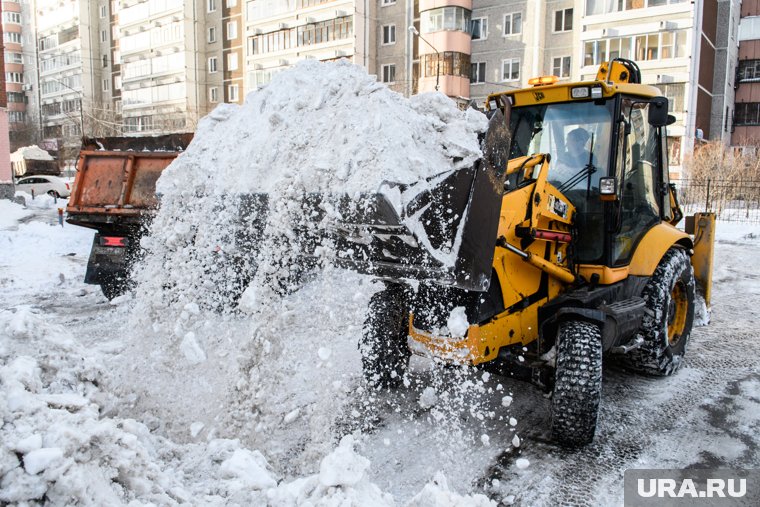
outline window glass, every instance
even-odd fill
[[[649,104],[625,99],[622,105],[622,111],[630,126],[630,132],[627,136],[627,142],[618,159],[617,175],[619,183],[619,201],[620,227],[613,243],[613,264],[624,264],[630,260],[636,244],[646,231],[660,220],[660,200],[658,196],[658,184],[660,176],[658,172],[660,154],[657,139],[657,129],[650,125],[647,118]]]
[[[512,135],[511,158],[539,153],[551,154],[551,160],[548,181],[560,190],[577,208],[576,225],[583,231],[576,246],[576,257],[581,262],[597,262],[602,258],[604,247],[604,218],[603,209],[599,196],[599,178],[607,175],[611,153],[610,139],[613,126],[612,119],[614,102],[610,100],[598,104],[594,102],[577,102],[518,107],[512,109],[510,124]]]

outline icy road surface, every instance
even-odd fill
[[[760,227],[719,223],[711,324],[694,330],[684,366],[673,378],[657,379],[634,376],[612,366],[606,368],[601,417],[595,443],[579,451],[566,451],[547,442],[548,400],[533,386],[484,372],[438,369],[416,360],[409,386],[396,393],[380,395],[363,392],[356,344],[361,328],[362,308],[376,287],[366,279],[343,276],[343,280],[309,286],[291,300],[293,319],[303,318],[300,305],[311,304],[307,317],[313,319],[312,335],[298,335],[297,322],[290,327],[295,351],[256,371],[271,382],[247,378],[236,392],[220,391],[204,367],[220,368],[218,379],[237,372],[242,359],[213,353],[230,349],[208,343],[202,329],[178,341],[175,354],[144,349],[143,330],[129,327],[130,298],[109,303],[96,287],[82,284],[92,232],[72,226],[57,227],[55,205],[43,196],[28,209],[0,202],[0,438],[0,503],[35,500],[64,505],[76,499],[97,504],[140,504],[293,505],[344,500],[350,505],[489,505],[484,495],[497,504],[534,505],[622,505],[622,473],[629,468],[760,468],[760,349],[756,320],[760,303],[760,281],[753,269],[760,244]],[[333,286],[339,297],[329,298],[317,291]],[[138,360],[137,340],[145,357]],[[324,298],[334,307],[321,307]]]

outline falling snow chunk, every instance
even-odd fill
[[[199,422],[195,422],[191,424],[190,429],[190,433],[192,438],[196,438],[203,429],[205,425],[203,423]]]
[[[515,465],[516,465],[518,469],[525,469],[529,467],[530,463],[531,462],[527,459],[523,458],[519,458],[515,461]]]
[[[188,361],[193,364],[199,364],[206,360],[206,354],[198,342],[194,333],[189,331],[184,337],[180,345],[180,350]]]
[[[483,434],[480,438],[481,442],[484,446],[489,446],[490,444],[490,438],[487,434]]]
[[[512,444],[515,448],[520,447],[521,443],[521,441],[518,435],[514,435],[513,439],[512,440]]]
[[[436,390],[431,386],[427,386],[423,391],[419,399],[419,405],[423,408],[430,408],[436,405],[438,398]]]
[[[318,350],[318,354],[319,358],[323,361],[327,361],[331,356],[332,353],[331,349],[324,347],[320,347]]]
[[[501,402],[502,406],[507,407],[509,407],[511,404],[513,400],[512,396],[504,396]]]
[[[300,409],[297,408],[295,409],[284,416],[283,421],[285,424],[289,424],[296,420],[299,417],[300,413]]]
[[[63,450],[56,447],[54,448],[43,448],[31,451],[24,456],[24,468],[28,474],[34,475],[45,470],[63,457]]]
[[[509,422],[510,426],[514,426],[513,427],[517,425],[517,421],[514,417],[510,417]]]
[[[465,307],[460,306],[454,308],[451,312],[447,320],[447,327],[452,336],[457,337],[463,337],[469,328],[469,325],[465,311]]]

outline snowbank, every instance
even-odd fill
[[[34,145],[20,148],[11,154],[11,162],[16,162],[24,159],[29,160],[41,160],[50,161],[55,159],[48,152]]]
[[[254,192],[279,193],[295,190],[340,192],[350,195],[364,191],[377,191],[385,180],[407,184],[458,168],[471,166],[481,155],[477,135],[488,127],[485,116],[474,110],[460,111],[455,103],[441,94],[423,94],[407,99],[377,82],[360,67],[345,61],[328,64],[306,59],[291,70],[277,74],[266,88],[248,95],[244,105],[222,104],[201,121],[191,145],[163,174],[158,184],[158,192],[169,196],[202,186],[206,193]]]

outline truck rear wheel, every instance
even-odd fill
[[[644,317],[640,332],[644,340],[641,347],[631,352],[627,357],[627,364],[633,369],[650,375],[663,376],[671,375],[680,367],[692,329],[695,309],[695,281],[692,267],[687,253],[681,249],[671,249],[666,253],[643,291],[643,296],[649,311]]]
[[[102,291],[104,295],[108,300],[112,300],[117,297],[124,294],[127,288],[126,284],[122,282],[113,280],[101,281],[100,286]]]
[[[404,287],[398,284],[389,284],[385,289],[373,295],[370,301],[359,348],[361,352],[364,378],[373,386],[384,388],[398,387],[401,383],[411,355],[407,342],[409,314]]]
[[[601,397],[602,381],[602,349],[601,330],[599,326],[585,321],[567,321],[559,325],[555,379],[551,405],[552,419],[551,432],[553,440],[561,445],[573,447],[590,443],[594,437]]]

